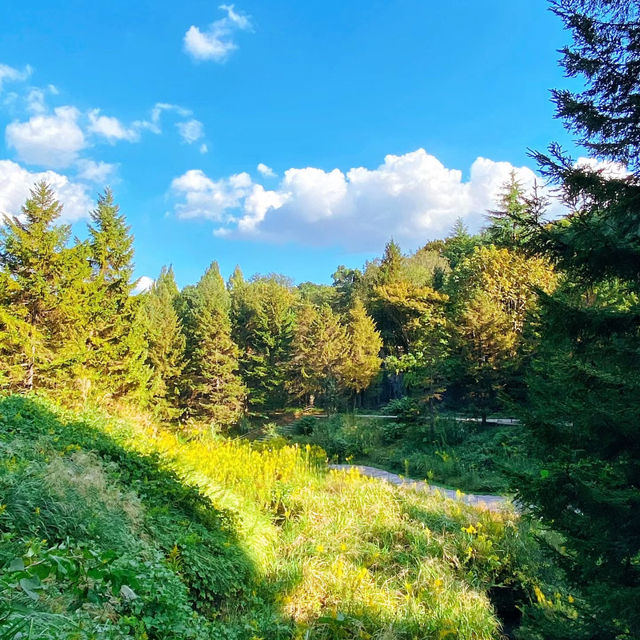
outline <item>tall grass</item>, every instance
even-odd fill
[[[357,474],[327,471],[324,453],[316,447],[287,446],[277,442],[256,447],[245,442],[211,439],[192,442],[154,426],[142,416],[108,417],[96,410],[72,415],[43,400],[12,397],[0,401],[0,531],[4,543],[0,556],[7,578],[0,581],[0,623],[26,624],[34,638],[78,637],[302,639],[366,638],[375,639],[451,638],[482,640],[501,637],[500,624],[489,596],[497,589],[528,591],[536,587],[537,554],[513,512],[480,512],[437,495],[400,490]],[[78,569],[67,576],[56,567],[65,560]]]

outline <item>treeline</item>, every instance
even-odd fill
[[[223,428],[236,423],[245,412],[258,414],[293,406],[318,405],[334,411],[361,405],[376,406],[408,393],[431,405],[445,394],[484,413],[496,407],[500,392],[514,394],[522,384],[522,366],[535,340],[535,331],[526,332],[527,318],[535,313],[536,290],[551,291],[557,280],[548,262],[520,250],[520,228],[509,220],[510,211],[537,216],[540,200],[527,198],[513,176],[485,233],[471,237],[460,221],[446,240],[431,242],[412,255],[404,256],[395,242],[389,242],[383,256],[360,269],[337,268],[332,286],[307,283],[296,286],[282,275],[255,276],[247,281],[238,267],[226,284],[214,261],[197,284],[179,291],[171,268],[164,268],[148,292],[132,296],[133,238],[110,190],[103,192],[91,214],[87,240],[71,239],[70,227],[58,223],[62,208],[48,184],[37,184],[19,216],[5,221],[0,238],[0,388],[11,391],[47,390],[71,402],[92,400],[100,402],[123,398],[151,408],[163,419],[193,420]]]

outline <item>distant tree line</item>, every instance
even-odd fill
[[[366,264],[363,270],[338,267],[332,286],[307,283],[296,286],[287,278],[276,274],[245,279],[239,267],[225,283],[214,261],[197,284],[178,290],[172,269],[164,267],[149,291],[133,296],[133,236],[109,188],[100,196],[90,216],[87,240],[71,239],[71,228],[58,222],[63,209],[46,182],[36,185],[18,217],[7,219],[0,233],[0,388],[12,391],[45,390],[71,402],[128,400],[151,408],[164,420],[191,420],[225,429],[246,413],[263,413],[291,406],[317,405],[332,410],[382,403],[408,393],[432,405],[446,393],[484,413],[496,407],[500,393],[513,393],[522,382],[522,368],[536,335],[525,330],[527,318],[536,312],[536,289],[550,292],[557,280],[547,260],[526,255],[521,249],[519,230],[503,223],[512,209],[534,216],[531,202],[513,176],[500,200],[505,212],[493,213],[487,231],[472,237],[459,221],[447,240],[431,242],[407,257],[393,240],[388,243],[383,256]]]

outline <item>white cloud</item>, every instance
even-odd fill
[[[233,175],[228,178],[217,181],[210,180],[201,170],[191,170],[172,181],[171,188],[174,193],[185,199],[183,202],[176,205],[176,212],[180,218],[204,218],[220,222],[226,222],[233,221],[233,217],[227,213],[231,210],[239,208],[252,189],[252,182],[248,173],[242,173]]]
[[[250,17],[235,11],[234,5],[220,5],[220,9],[227,13],[225,17],[215,21],[204,31],[193,25],[186,32],[184,38],[184,48],[195,60],[211,60],[224,63],[231,51],[237,49],[237,45],[233,42],[232,36],[239,30],[247,30],[251,29]]]
[[[183,141],[190,145],[204,136],[203,123],[195,119],[191,119],[189,120],[176,123],[176,126]]]
[[[110,181],[114,179],[118,166],[117,164],[112,164],[101,161],[96,161],[88,159],[81,159],[76,162],[77,172],[77,177],[84,180],[103,186]]]
[[[140,130],[146,129],[156,134],[160,134],[162,132],[161,125],[161,117],[163,112],[174,112],[183,117],[187,117],[192,114],[191,110],[185,108],[178,105],[166,103],[156,103],[151,110],[149,120],[138,120],[133,123],[133,128]]]
[[[88,113],[89,123],[88,130],[97,135],[104,137],[108,142],[113,143],[117,141],[124,140],[131,142],[137,142],[140,138],[140,134],[136,127],[126,127],[115,117],[100,115],[100,109],[93,109]]]
[[[0,64],[0,92],[2,91],[4,81],[10,81],[17,82],[26,80],[32,74],[32,68],[28,65],[21,71],[5,64]]]
[[[604,161],[593,158],[579,157],[575,163],[575,166],[585,169],[589,169],[596,172],[601,173],[604,178],[623,178],[631,174],[625,165],[620,163],[609,161]]]
[[[204,143],[202,143],[199,148],[199,152],[202,154],[204,154],[208,153],[208,148],[206,144]]]
[[[148,291],[152,288],[154,284],[154,279],[146,275],[141,277],[136,281],[132,294],[137,295]]]
[[[15,149],[19,158],[28,163],[54,168],[60,168],[67,167],[75,161],[79,153],[86,145],[85,135],[78,123],[80,112],[73,106],[62,106],[55,109],[52,115],[34,115],[28,121],[22,122],[15,121],[9,124],[6,128],[5,134],[8,147]]]
[[[259,173],[266,177],[275,177],[276,175],[274,171],[270,167],[263,163],[259,163],[257,166],[257,169]]]
[[[464,179],[461,170],[447,168],[439,160],[422,149],[402,155],[388,155],[376,169],[357,167],[344,172],[338,169],[327,171],[313,167],[288,169],[276,189],[269,190],[245,177],[240,186],[233,186],[234,177],[213,181],[201,171],[191,170],[173,181],[171,193],[177,200],[175,210],[180,218],[205,218],[221,223],[216,234],[242,236],[277,241],[293,241],[309,245],[340,245],[352,250],[379,250],[391,236],[408,247],[415,247],[431,238],[445,236],[457,218],[461,217],[474,230],[484,225],[486,211],[494,206],[496,197],[514,168],[510,163],[477,158],[471,166],[468,179]],[[536,176],[530,168],[515,168],[518,179],[526,189],[532,186]]]
[[[86,185],[72,182],[68,177],[52,171],[36,172],[30,172],[11,160],[0,160],[0,213],[16,216],[20,215],[22,205],[29,196],[30,190],[37,181],[45,180],[54,188],[57,197],[63,205],[62,222],[73,222],[87,216],[93,205]]]

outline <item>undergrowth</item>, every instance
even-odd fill
[[[400,490],[354,473],[327,472],[323,451],[313,446],[287,446],[277,440],[260,445],[219,439],[187,441],[134,415],[115,419],[95,410],[73,415],[40,398],[14,396],[0,399],[0,638],[85,639],[94,638],[295,639],[302,640],[451,638],[481,640],[502,636],[497,612],[508,597],[520,606],[541,591],[543,559],[515,512],[478,511],[437,495]]]

